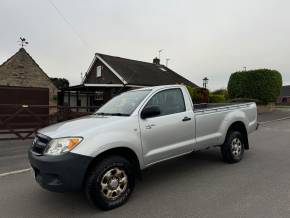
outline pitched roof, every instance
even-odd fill
[[[32,86],[33,81],[31,81],[31,79],[32,73],[29,78],[28,76],[27,78],[27,72],[34,72],[38,75],[40,75],[49,83],[56,89],[56,88],[48,76],[42,69],[29,54],[24,48],[20,48],[19,51],[9,58],[1,65],[0,66],[0,85],[20,86]],[[37,80],[37,77],[33,79]]]
[[[188,80],[165,66],[141,61],[128,59],[119,57],[113,56],[97,53],[96,56],[102,59],[120,76],[130,85],[137,85],[152,86],[159,85],[180,84],[189,85],[193,87],[197,87],[197,85]]]
[[[283,86],[281,89],[280,96],[290,96],[290,85],[286,85],[288,86]]]

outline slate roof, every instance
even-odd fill
[[[188,80],[165,66],[141,61],[128,59],[120,57],[112,56],[98,53],[95,55],[98,55],[110,65],[129,85],[137,85],[152,86],[159,85],[180,84],[189,85],[193,87],[197,87],[197,85]]]
[[[280,96],[289,96],[290,98],[290,85],[286,85],[288,86],[283,86],[281,89]]]

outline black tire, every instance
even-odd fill
[[[119,156],[109,156],[98,162],[88,175],[85,186],[85,192],[88,199],[92,204],[99,208],[103,210],[108,210],[116,208],[120,206],[126,202],[131,194],[134,188],[135,184],[135,175],[134,170],[132,164],[128,160],[123,157]],[[105,196],[107,194],[105,189],[102,189],[102,184],[104,184],[104,180],[108,180],[106,177],[107,174],[113,175],[112,173],[115,169],[119,169],[120,171],[124,172],[127,179],[127,184],[122,193],[114,199],[110,199]],[[110,185],[107,191],[113,192]],[[116,177],[108,179],[111,181]],[[111,183],[108,181],[106,181],[106,183]]]
[[[221,147],[221,153],[224,161],[228,163],[236,163],[242,160],[244,152],[244,138],[242,134],[238,131],[229,131],[226,138],[225,142]],[[240,141],[240,145],[239,147],[239,143]]]

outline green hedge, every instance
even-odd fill
[[[228,92],[226,89],[218,89],[212,92],[211,93],[215,95],[223,95],[226,101],[227,100],[229,99]]]
[[[228,88],[229,98],[242,98],[257,99],[264,103],[275,102],[280,93],[282,85],[282,77],[280,73],[276,70],[262,69],[257,69],[259,70],[254,70],[238,72],[233,73],[229,79]]]
[[[210,93],[209,96],[209,102],[212,103],[224,103],[225,101],[225,96],[221,94],[214,94]]]

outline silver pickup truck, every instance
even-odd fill
[[[193,105],[186,87],[181,85],[170,85],[144,88],[123,93],[114,98],[92,115],[85,117],[49,126],[38,131],[31,147],[28,152],[31,165],[33,169],[36,181],[45,189],[59,192],[84,190],[89,200],[95,205],[105,210],[115,208],[126,202],[134,188],[136,178],[140,176],[141,170],[159,162],[195,151],[216,146],[220,146],[223,159],[229,163],[237,163],[243,158],[244,150],[249,149],[248,134],[257,129],[257,111],[255,103],[251,103],[219,105]]]

